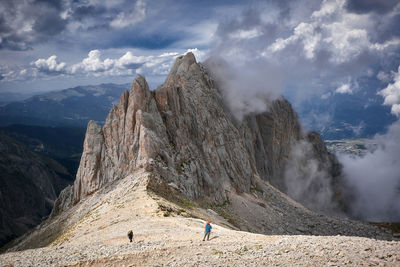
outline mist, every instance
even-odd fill
[[[378,135],[370,141],[377,145],[376,149],[368,152],[364,157],[352,157],[348,155],[338,155],[339,160],[343,166],[343,170],[346,183],[355,198],[350,204],[352,217],[367,221],[393,221],[400,222],[400,121],[391,125],[387,133],[383,135]]]
[[[273,66],[264,62],[249,62],[245,65],[228,62],[219,57],[210,58],[204,63],[208,68],[212,70],[213,77],[218,83],[222,95],[228,107],[233,115],[240,121],[248,114],[255,113],[260,113],[268,110],[269,103],[281,97],[281,89],[283,85],[284,78],[278,66]]]
[[[287,194],[294,199],[300,202],[311,210],[328,215],[343,216],[343,214],[340,210],[337,203],[333,201],[334,191],[332,187],[332,178],[328,171],[330,166],[323,165],[329,163],[322,163],[315,158],[314,155],[312,144],[304,140],[293,145],[288,163],[287,163],[284,175],[284,181],[287,188]]]

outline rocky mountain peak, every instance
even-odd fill
[[[195,57],[193,53],[190,52],[186,54],[187,55],[177,57],[172,68],[171,69],[169,74],[167,78],[167,81],[171,81],[171,79],[173,80],[175,76],[179,76],[189,72],[190,68],[192,68],[196,69],[198,66]]]
[[[221,203],[227,200],[227,192],[241,193],[248,192],[258,179],[266,181],[285,192],[284,175],[285,165],[290,156],[292,145],[301,139],[317,140],[321,139],[303,136],[296,112],[292,108],[289,102],[282,98],[271,103],[266,113],[248,115],[242,122],[236,121],[225,105],[217,84],[204,66],[198,63],[191,52],[177,58],[165,82],[154,91],[150,91],[144,76],[137,76],[132,84],[131,90],[123,93],[119,103],[110,111],[103,129],[93,122],[89,123],[84,145],[84,149],[73,192],[75,203],[107,184],[125,177],[141,169],[151,172],[158,179],[177,188],[182,194],[191,199],[203,198],[205,201]],[[315,152],[326,155],[328,151],[321,149],[321,142],[315,142]],[[326,161],[331,159],[317,155]]]

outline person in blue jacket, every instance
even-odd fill
[[[210,236],[210,235],[212,227],[213,226],[211,226],[209,221],[207,221],[205,227],[205,234],[203,240],[204,241],[205,241],[206,236],[208,241]]]

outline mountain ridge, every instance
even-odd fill
[[[202,65],[196,62],[193,54],[189,53],[184,56],[178,57],[165,82],[154,91],[150,91],[144,77],[139,76],[133,81],[131,91],[121,94],[120,103],[112,108],[103,127],[91,121],[88,125],[81,162],[74,185],[66,188],[57,199],[51,216],[31,233],[20,238],[11,245],[11,251],[48,246],[49,248],[72,247],[77,245],[104,246],[111,244],[123,244],[125,231],[135,225],[146,234],[147,242],[165,243],[166,239],[194,238],[189,229],[200,232],[199,223],[209,219],[220,229],[236,237],[239,230],[265,234],[286,235],[338,235],[371,237],[376,239],[393,240],[391,233],[365,223],[329,217],[311,211],[282,192],[286,190],[282,181],[286,165],[293,157],[292,148],[295,143],[310,142],[311,150],[307,156],[317,163],[316,167],[324,169],[332,181],[341,174],[333,155],[329,154],[318,134],[302,132],[297,116],[289,102],[283,99],[268,102],[268,110],[262,114],[251,114],[242,121],[235,120],[228,112],[218,91],[218,85]],[[174,229],[181,224],[188,237],[177,237]]]
[[[86,126],[90,119],[103,123],[105,117],[115,101],[118,100],[121,93],[129,85],[125,84],[101,84],[93,86],[79,86],[58,91],[53,91],[31,97],[22,101],[14,102],[8,104],[0,108],[0,125],[5,126],[13,124],[21,124],[47,126]]]

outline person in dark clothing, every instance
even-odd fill
[[[130,241],[131,242],[132,242],[133,236],[133,232],[131,228],[130,230],[129,230],[127,235]]]
[[[209,239],[212,227],[209,221],[207,221],[205,227],[205,232],[204,236],[203,241],[205,241],[206,236],[208,241]]]

